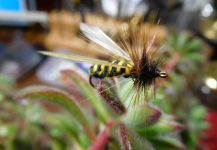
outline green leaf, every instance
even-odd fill
[[[153,146],[146,140],[141,138],[135,133],[133,129],[129,128],[123,124],[121,124],[119,130],[119,138],[122,149],[131,150],[129,149],[142,150],[154,150]]]
[[[183,33],[185,34],[181,33],[183,34],[178,35],[177,44],[177,48],[180,52],[184,50],[185,48],[185,46],[189,38],[188,38],[187,34]]]
[[[148,138],[154,137],[160,135],[166,134],[179,131],[183,129],[183,126],[180,124],[176,122],[167,120],[163,120],[161,119],[158,123],[152,126],[148,127],[138,128],[137,131],[141,136]]]
[[[15,124],[9,124],[11,125],[7,125],[8,129],[9,133],[8,131],[9,134],[7,139],[5,143],[4,142],[5,146],[5,149],[10,150],[14,150],[15,148],[14,147],[14,143],[13,143],[15,139],[17,133],[19,129],[18,128]]]
[[[67,145],[66,147],[65,143],[62,143],[64,142],[60,139],[56,138],[52,138],[51,145],[52,143],[52,149],[55,150],[63,150],[67,149]]]
[[[197,145],[198,145],[198,140],[199,140],[197,136],[197,135],[192,132],[188,130],[187,129],[184,133],[183,131],[182,137],[183,135],[183,141],[186,145],[186,147],[190,150],[195,150]]]
[[[99,95],[98,95],[96,90],[92,87],[90,85],[86,80],[82,78],[76,73],[70,70],[66,70],[62,72],[65,77],[67,77],[73,81],[87,98],[87,100],[89,100],[91,104],[94,108],[95,109],[97,114],[104,123],[106,123],[110,120],[110,116],[106,110],[102,100],[101,99]]]
[[[195,106],[197,107],[193,107],[190,114],[190,118],[196,120],[204,120],[207,112],[206,113],[206,109],[202,106]]]
[[[122,117],[123,121],[128,125],[135,127],[141,127],[145,126],[147,127],[156,123],[160,118],[162,114],[162,112],[157,108],[152,106],[152,105],[145,104],[141,106],[139,106],[135,109],[132,109],[128,111],[126,115]]]
[[[190,52],[199,52],[202,48],[203,44],[201,40],[197,39],[193,40],[192,40],[189,42],[188,43],[186,47],[187,51]]]
[[[179,149],[183,149],[185,148],[183,144],[183,143],[180,142],[179,139],[175,138],[177,137],[167,136],[163,136],[165,135],[161,136],[155,137],[151,139],[148,140],[155,146],[153,147],[157,148],[159,150],[170,150]]]
[[[44,86],[31,86],[33,87],[28,87],[23,89],[20,91],[15,95],[15,99],[19,99],[38,100],[44,100],[52,102],[57,104],[61,106],[70,112],[77,121],[81,124],[91,140],[94,140],[95,138],[95,134],[92,129],[92,128],[89,124],[85,116],[78,106],[75,102],[73,97],[67,93],[61,90],[55,88]]]
[[[13,87],[15,83],[16,82],[12,79],[6,76],[0,75],[0,82],[1,84],[0,85],[3,86],[8,86]]]
[[[75,118],[70,118],[69,120],[69,116],[65,115],[67,116],[58,115],[44,114],[43,117],[43,123],[46,123],[54,126],[59,129],[65,133],[66,133],[72,138],[74,142],[78,142],[78,143],[80,142],[79,135],[78,133],[82,133],[82,130],[79,125],[74,119]]]
[[[189,53],[188,56],[189,59],[196,63],[202,63],[205,59],[205,58],[202,54],[198,52],[199,53]]]
[[[176,48],[177,42],[177,34],[176,33],[172,33],[168,40],[168,43],[171,48],[175,48],[176,50],[177,46]]]

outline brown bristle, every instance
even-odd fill
[[[118,40],[123,49],[129,54],[134,64],[134,66],[132,70],[132,78],[134,82],[134,86],[137,92],[135,96],[138,98],[139,93],[143,92],[152,85],[157,77],[164,77],[162,76],[164,75],[160,76],[162,71],[158,70],[161,64],[160,56],[159,53],[158,49],[160,49],[154,44],[156,33],[152,36],[149,35],[149,29],[153,26],[150,24],[145,26],[145,28],[144,29],[144,24],[135,24],[131,22],[131,23],[127,25],[125,24],[120,33],[119,40]]]

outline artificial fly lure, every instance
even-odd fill
[[[138,33],[134,33],[131,38],[131,42],[129,42],[122,40],[122,48],[119,46],[110,38],[99,28],[94,26],[90,26],[86,24],[82,23],[80,25],[80,29],[85,36],[92,41],[103,47],[112,56],[112,60],[107,60],[109,61],[104,60],[87,57],[83,56],[73,55],[69,55],[57,53],[52,52],[40,51],[41,54],[56,57],[74,61],[79,62],[84,62],[93,64],[89,70],[89,80],[90,84],[94,87],[92,80],[92,77],[102,79],[108,77],[119,77],[121,76],[126,78],[130,78],[133,80],[133,84],[138,94],[143,91],[146,87],[150,85],[154,82],[156,78],[167,78],[167,73],[159,70],[159,64],[160,66],[159,60],[153,60],[152,58],[156,54],[156,50],[152,49],[152,45],[154,40],[154,36],[152,40],[144,42],[143,39],[138,41],[139,35],[136,34]]]

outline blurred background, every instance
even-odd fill
[[[116,42],[122,36],[127,38],[127,34],[121,32],[121,28],[125,28],[129,31],[139,28],[150,40],[156,33],[156,38],[153,44],[161,52],[164,63],[162,67],[168,72],[169,76],[164,82],[160,82],[154,98],[150,98],[150,104],[159,108],[161,115],[155,122],[148,126],[147,133],[136,128],[135,131],[141,139],[149,143],[146,149],[187,149],[198,150],[202,149],[217,150],[217,0],[211,0],[84,0],[0,0],[0,149],[17,149],[21,150],[40,149],[46,150],[51,149],[59,150],[70,149],[127,149],[122,133],[118,136],[111,134],[112,140],[107,141],[103,148],[95,147],[90,137],[82,127],[76,117],[76,113],[71,116],[67,111],[68,104],[63,104],[63,108],[49,101],[36,102],[29,100],[41,95],[43,97],[43,91],[50,92],[55,102],[58,101],[57,92],[50,87],[59,89],[72,95],[83,113],[92,112],[85,117],[93,129],[93,133],[98,137],[114,114],[110,112],[113,106],[103,115],[101,109],[108,106],[103,102],[102,106],[86,100],[91,96],[87,93],[98,93],[90,89],[87,83],[89,64],[76,63],[60,59],[46,57],[39,54],[38,50],[53,51],[69,54],[76,54],[105,59],[108,57],[99,46],[81,36],[78,24],[82,22],[99,27]],[[116,90],[121,99],[125,99],[122,95],[127,91],[121,90]],[[33,88],[22,93],[21,89],[27,87]],[[46,89],[40,88],[35,85],[46,85]],[[103,146],[103,141],[99,140]],[[134,149],[143,149],[138,147]]]

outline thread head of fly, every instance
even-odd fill
[[[154,63],[156,62],[152,63],[148,65],[144,65],[142,69],[142,66],[141,69],[140,73],[135,76],[135,80],[133,81],[135,81],[137,85],[145,87],[144,86],[150,85],[154,82],[156,78],[166,78],[168,76],[166,72],[162,71],[161,72],[158,68],[158,63]]]

